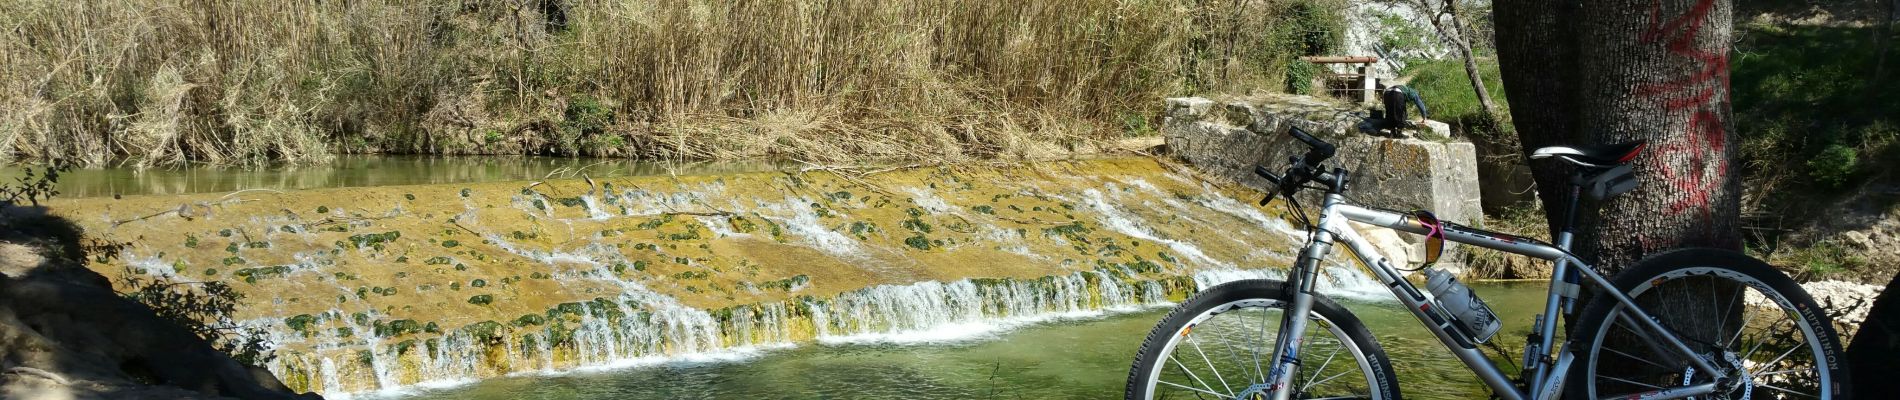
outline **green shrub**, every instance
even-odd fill
[[[1855,149],[1837,143],[1827,147],[1807,162],[1807,171],[1815,184],[1821,187],[1833,189],[1838,188],[1848,182],[1856,171],[1859,163]]]

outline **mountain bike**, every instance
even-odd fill
[[[1628,164],[1646,147],[1642,142],[1585,147],[1549,147],[1536,150],[1530,158],[1562,160],[1573,165],[1569,187],[1571,194],[1555,244],[1439,220],[1428,211],[1402,212],[1353,204],[1348,197],[1349,171],[1321,166],[1335,154],[1335,147],[1295,127],[1288,133],[1308,148],[1279,175],[1257,164],[1253,172],[1275,185],[1261,205],[1283,196],[1291,204],[1292,217],[1309,227],[1306,240],[1284,281],[1260,279],[1229,282],[1203,290],[1175,307],[1147,336],[1130,371],[1125,394],[1128,399],[1210,398],[1215,399],[1401,398],[1397,372],[1377,340],[1351,311],[1314,289],[1323,258],[1340,242],[1498,399],[1603,398],[1646,399],[1687,398],[1848,398],[1840,343],[1829,317],[1795,281],[1759,260],[1724,249],[1686,249],[1654,254],[1608,279],[1570,251],[1579,198],[1607,199],[1634,189],[1637,182]],[[1526,338],[1519,375],[1511,378],[1478,348],[1498,332],[1500,323],[1479,296],[1432,265],[1445,240],[1554,262],[1545,301]],[[1346,221],[1425,236],[1427,292],[1421,291]],[[1295,194],[1307,189],[1325,191],[1317,225],[1308,219]],[[1561,348],[1555,348],[1560,311],[1570,323]]]

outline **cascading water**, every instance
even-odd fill
[[[906,343],[952,341],[985,336],[1016,326],[1055,319],[1097,316],[1106,310],[1130,310],[1145,306],[1166,304],[1167,292],[1150,280],[1131,285],[1099,272],[1078,272],[1070,275],[1032,280],[962,280],[951,282],[925,282],[908,285],[884,285],[843,294],[830,299],[809,304],[819,341],[832,344],[865,342]]]
[[[246,323],[266,326],[279,358],[267,367],[293,387],[334,398],[464,383],[497,376],[636,366],[681,359],[730,360],[799,343],[910,343],[978,339],[1025,324],[1137,310],[1178,300],[1195,290],[1288,251],[1292,229],[1208,187],[1173,174],[1147,161],[1074,163],[1080,173],[1033,179],[1002,175],[971,177],[925,171],[891,172],[880,187],[819,175],[764,174],[744,176],[428,186],[359,189],[345,194],[292,194],[277,201],[235,203],[201,219],[138,222],[97,228],[130,237],[184,236],[128,249],[122,265],[179,281],[234,281],[251,298]],[[126,205],[101,202],[100,211]]]

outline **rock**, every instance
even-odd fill
[[[143,305],[117,295],[103,276],[84,268],[84,250],[78,244],[78,229],[66,220],[36,212],[0,211],[0,330],[0,396],[6,398],[41,398],[64,399],[120,398],[180,399],[233,397],[247,399],[315,399],[315,394],[296,395],[269,374],[259,376],[184,328],[164,320]]]
[[[1429,137],[1445,138],[1449,138],[1453,135],[1449,124],[1443,122],[1432,120],[1421,120],[1415,123],[1422,131],[1435,135]]]
[[[1287,165],[1286,159],[1304,153],[1307,148],[1284,133],[1294,125],[1338,146],[1338,152],[1327,164],[1345,168],[1353,172],[1348,195],[1367,206],[1398,210],[1431,210],[1438,218],[1471,226],[1484,226],[1475,150],[1471,143],[1373,137],[1357,133],[1353,128],[1361,119],[1345,112],[1353,109],[1309,96],[1271,95],[1227,103],[1226,111],[1252,113],[1244,118],[1208,115],[1213,101],[1199,98],[1167,98],[1168,113],[1161,129],[1171,153],[1212,174],[1232,179],[1252,188],[1268,190],[1272,185],[1251,172],[1257,162],[1278,172]],[[1414,260],[1422,259],[1422,236],[1400,235],[1413,248]],[[1456,264],[1461,250],[1448,245],[1440,263]],[[1302,199],[1308,206],[1318,206],[1317,194]],[[1244,127],[1258,123],[1267,132],[1254,132]],[[1424,125],[1444,127],[1442,123]]]
[[[1189,98],[1170,98],[1165,100],[1167,107],[1165,115],[1169,118],[1179,118],[1193,120],[1198,120],[1205,116],[1214,103],[1213,101],[1207,99],[1195,97]]]
[[[1374,248],[1385,255],[1391,265],[1402,270],[1413,268],[1412,262],[1422,262],[1423,258],[1418,254],[1419,250],[1403,239],[1401,234],[1393,230],[1380,228],[1356,222],[1350,222]]]

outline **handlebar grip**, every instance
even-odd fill
[[[1275,185],[1278,186],[1282,184],[1282,179],[1264,166],[1254,165],[1253,172],[1257,175],[1266,179]]]
[[[1332,144],[1323,141],[1309,134],[1303,130],[1297,127],[1289,127],[1288,134],[1294,138],[1306,144],[1311,148],[1304,157],[1303,161],[1307,165],[1317,165],[1327,159],[1335,155],[1336,147]]]

